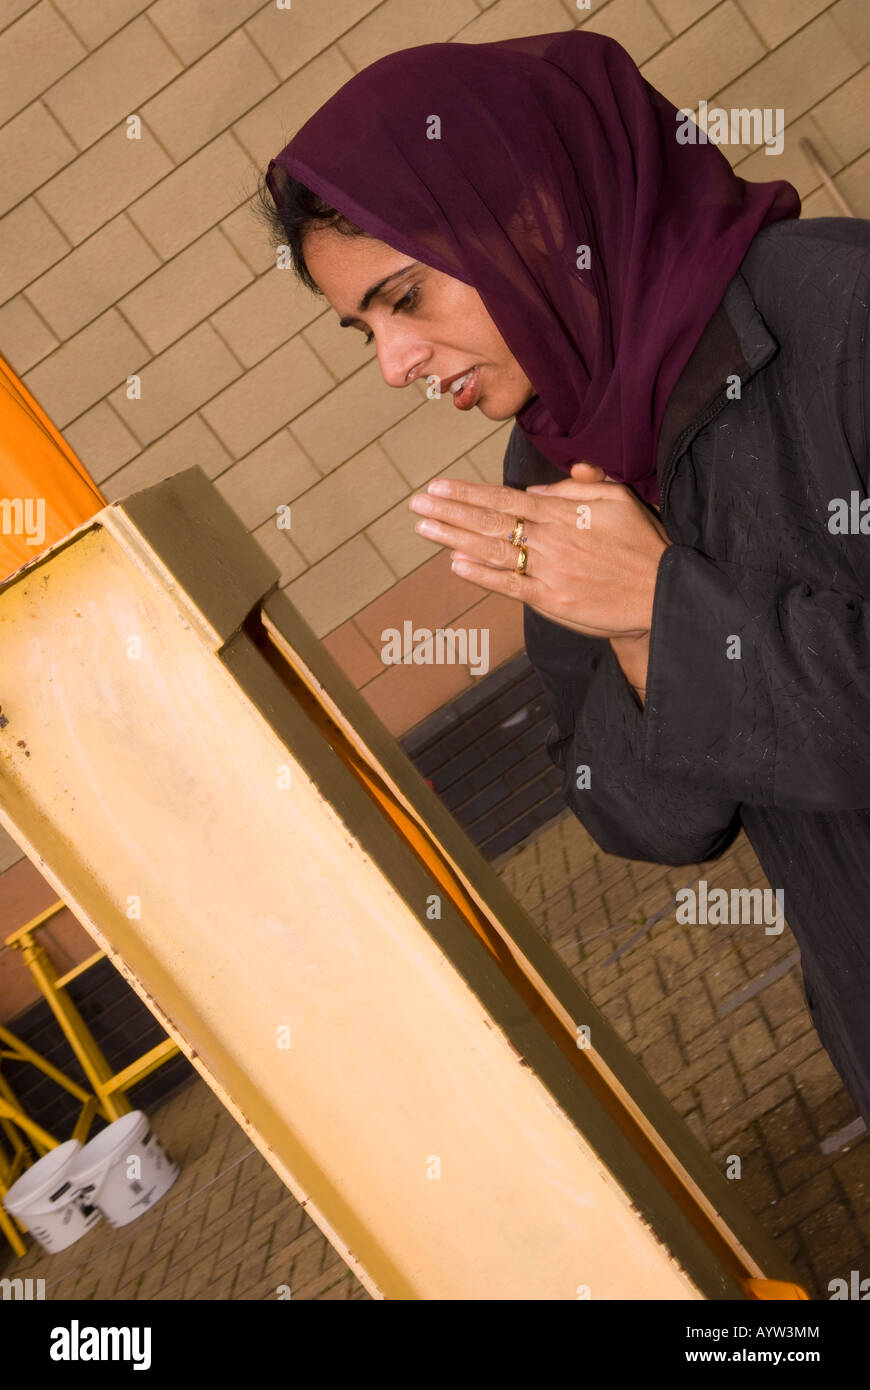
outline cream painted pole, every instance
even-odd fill
[[[374,1297],[419,1299],[746,1298],[752,1280],[794,1277],[694,1140],[276,586],[277,572],[199,469],[193,469],[102,511],[0,586],[0,819],[139,993]]]

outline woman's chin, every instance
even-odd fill
[[[514,418],[522,407],[511,403],[500,402],[482,395],[475,408],[487,418],[494,421],[502,421]]]

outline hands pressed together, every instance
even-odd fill
[[[521,600],[550,620],[584,634],[629,643],[648,637],[659,561],[670,542],[663,525],[626,485],[608,479],[602,469],[579,462],[562,482],[523,490],[444,479],[430,483],[427,494],[414,494],[408,507],[427,516],[416,527],[424,536],[454,549],[453,570],[481,586]],[[528,560],[525,574],[516,573],[517,549],[509,539],[517,518],[524,518]]]

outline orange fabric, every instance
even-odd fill
[[[0,356],[0,581],[27,563],[107,505],[105,499],[73,451],[9,365]]]

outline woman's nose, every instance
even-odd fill
[[[418,342],[404,338],[391,341],[381,340],[378,344],[378,357],[383,378],[388,385],[395,387],[403,387],[413,380],[427,375],[427,366],[428,350]]]

